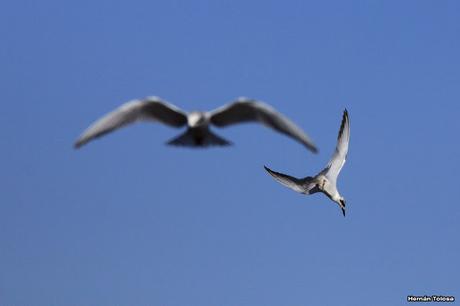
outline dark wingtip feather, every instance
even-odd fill
[[[339,131],[338,136],[338,140],[343,132],[345,125],[348,120],[348,112],[346,108],[345,109],[343,113],[343,116]]]
[[[264,168],[271,176],[275,177],[276,173],[277,175],[278,173],[272,170],[266,166],[264,164]]]
[[[84,144],[84,142],[80,141],[78,141],[74,143],[73,147],[74,149],[78,149],[82,147]]]
[[[316,146],[311,145],[306,147],[309,149],[311,149],[309,150],[316,154],[320,151],[315,147]]]
[[[281,177],[286,177],[288,176],[282,173],[271,170],[271,169],[264,165],[265,170],[273,177],[278,180],[280,176]],[[293,180],[295,180],[295,178],[293,177],[290,178]]]

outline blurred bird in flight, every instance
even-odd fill
[[[270,106],[262,102],[246,98],[240,98],[231,103],[209,112],[192,111],[188,113],[169,103],[164,101],[157,97],[148,97],[141,100],[133,100],[126,103],[99,119],[85,130],[75,143],[75,148],[79,148],[90,141],[124,126],[140,121],[158,122],[175,128],[186,127],[186,131],[166,143],[170,145],[194,147],[223,146],[231,145],[229,141],[217,135],[211,131],[210,126],[224,127],[234,124],[249,122],[255,122],[260,123],[280,133],[287,135],[303,145],[312,152],[316,153],[317,149],[312,140],[295,124],[289,119],[278,112]]]

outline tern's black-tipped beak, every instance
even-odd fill
[[[340,203],[339,205],[342,211],[344,217],[345,215],[345,209],[346,203],[344,199],[342,199],[339,201]]]

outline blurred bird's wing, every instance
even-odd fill
[[[111,112],[102,117],[85,130],[75,143],[75,148],[78,148],[90,141],[117,129],[137,121],[156,121],[174,127],[181,127],[187,123],[187,114],[173,105],[163,101],[159,98],[155,97],[149,97],[142,100],[133,100],[128,102]]]
[[[326,167],[322,172],[329,180],[335,184],[338,176],[346,160],[348,151],[350,135],[350,126],[348,114],[347,110],[345,108],[338,136],[336,148],[334,153],[331,159]]]
[[[316,186],[312,177],[308,177],[300,179],[281,173],[273,171],[264,165],[265,170],[276,180],[281,184],[297,192],[305,194],[311,193],[311,192]]]
[[[234,124],[246,122],[258,122],[281,133],[289,136],[301,143],[313,152],[317,153],[317,149],[313,142],[302,129],[301,129],[289,119],[278,112],[270,106],[262,102],[245,98],[241,98],[234,102],[223,106],[210,112],[210,119],[211,123],[219,127],[223,127]]]

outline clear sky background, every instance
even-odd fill
[[[47,305],[404,305],[407,294],[442,294],[460,296],[459,184],[460,44],[460,2],[454,1],[241,1],[4,1],[0,5],[0,84],[2,105],[0,118],[0,306]],[[217,130],[218,134],[234,142],[234,147],[196,150],[164,146],[165,142],[182,131],[156,124],[138,124],[102,138],[77,151],[72,148],[74,140],[92,121],[129,100],[155,94],[186,110],[211,110],[242,95],[266,101],[300,125],[315,141],[321,151],[316,156],[292,140],[253,123]],[[337,205],[322,195],[302,196],[278,184],[263,169],[263,165],[298,177],[316,174],[328,161],[334,149],[343,108],[349,109],[351,124],[349,157],[337,184],[347,201],[347,215],[344,219]]]

